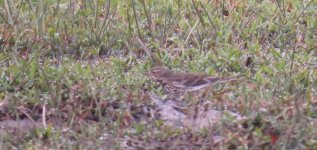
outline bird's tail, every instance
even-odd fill
[[[209,83],[217,84],[222,83],[237,82],[241,81],[241,80],[245,78],[240,75],[236,75],[238,76],[229,77],[225,77],[221,78],[211,77],[207,79],[211,82]]]

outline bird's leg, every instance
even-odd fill
[[[213,95],[213,86],[212,88],[211,86],[206,88],[200,93],[200,97],[205,98],[203,99],[208,99],[209,97]]]
[[[193,92],[189,92],[185,95],[187,95],[187,98],[189,102],[189,105],[196,105],[200,102],[201,98],[200,97],[197,93]]]

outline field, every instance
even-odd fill
[[[91,1],[75,0],[2,0],[0,6],[0,149],[287,149],[317,149],[317,29],[317,1],[287,0],[282,1],[264,0],[203,0],[199,1],[191,0],[160,1],[150,0],[95,0]],[[185,72],[220,77],[237,77],[237,82],[217,84],[201,94],[189,93],[180,96],[174,93],[167,93],[162,85],[149,77],[149,71],[156,65],[163,65],[176,72]],[[174,96],[183,98],[180,102],[175,100]]]

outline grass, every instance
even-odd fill
[[[240,113],[248,118],[243,124],[244,130],[226,125],[215,129],[223,132],[226,142],[222,142],[222,148],[251,149],[258,149],[265,145],[275,149],[313,149],[317,147],[316,110],[316,37],[317,24],[316,17],[317,1],[272,1],[266,0],[216,1],[156,1],[150,0],[114,1],[81,1],[51,0],[15,1],[4,0],[0,2],[0,49],[0,121],[30,119],[43,125],[29,130],[21,129],[1,129],[0,144],[5,149],[17,148],[22,149],[40,149],[45,148],[72,149],[103,148],[107,146],[120,147],[112,137],[121,137],[134,128],[140,134],[153,130],[151,128],[135,125],[129,121],[128,106],[133,105],[138,106],[146,103],[146,92],[150,91],[160,93],[161,89],[154,83],[149,81],[145,74],[153,65],[161,63],[178,71],[195,72],[218,76],[231,76],[239,74],[248,81],[231,87],[231,96],[225,96],[226,102],[234,106]],[[163,135],[169,135],[171,131],[162,127],[158,131]],[[277,137],[277,141],[272,140]]]

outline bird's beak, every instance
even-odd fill
[[[146,71],[145,76],[149,77],[150,76],[150,72],[147,72]]]
[[[146,76],[149,78],[151,78],[152,74],[151,72],[146,72],[145,75]]]

